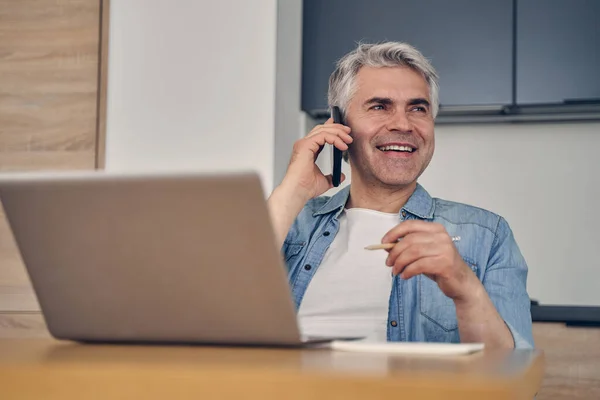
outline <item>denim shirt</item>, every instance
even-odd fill
[[[460,240],[455,242],[458,252],[482,283],[495,307],[512,334],[516,348],[533,348],[532,326],[529,297],[526,290],[526,284],[528,269],[507,222],[501,217],[483,209],[431,197],[422,186],[418,185],[416,189],[400,212],[401,221],[414,219],[434,222],[442,224],[450,236],[460,236]],[[404,281],[398,275],[394,278],[389,299],[387,333],[387,341],[460,342],[455,306],[453,300],[444,295],[435,282],[422,274]],[[331,197],[320,197],[310,200],[297,217],[284,242],[282,250],[288,270],[288,276],[297,309],[300,305],[306,290],[339,229],[339,217],[348,199],[350,188],[346,187]]]

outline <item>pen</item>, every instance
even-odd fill
[[[396,243],[385,243],[383,244],[379,244],[369,245],[364,248],[367,250],[377,250],[382,249],[386,250],[390,249],[394,247]],[[451,238],[453,242],[456,242],[461,240],[461,236],[452,236]]]

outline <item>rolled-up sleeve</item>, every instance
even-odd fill
[[[483,284],[496,309],[505,322],[513,337],[516,348],[533,348],[534,344],[532,332],[532,324],[530,306],[530,299],[526,289],[528,269],[527,265],[514,238],[513,234],[508,224],[504,219],[500,217],[495,234],[496,235],[487,266],[483,279]]]

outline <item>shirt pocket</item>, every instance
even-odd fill
[[[301,252],[303,248],[306,244],[305,242],[289,242],[285,241],[284,244],[283,249],[284,257],[286,264],[290,262]]]
[[[455,306],[453,300],[445,295],[439,288],[436,282],[423,275],[418,275],[418,290],[420,309],[420,313],[423,318],[423,325],[426,341],[447,342],[458,342],[458,324]],[[465,262],[478,277],[478,265],[468,257],[462,257]]]

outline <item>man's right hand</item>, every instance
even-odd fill
[[[281,247],[288,232],[295,219],[305,205],[307,201],[322,194],[333,187],[331,175],[325,176],[315,163],[316,159],[326,143],[331,144],[343,151],[348,150],[348,145],[354,140],[349,136],[350,128],[340,124],[335,124],[331,118],[325,124],[316,126],[308,135],[294,144],[292,156],[285,176],[282,182],[273,192],[268,200],[268,206],[277,239],[277,245]],[[345,178],[343,173],[341,179]]]
[[[344,125],[334,123],[332,117],[323,124],[315,126],[308,135],[295,143],[287,172],[280,186],[300,197],[305,202],[322,194],[333,187],[332,176],[330,175],[325,176],[315,163],[318,156],[326,143],[328,143],[343,151],[347,150],[349,145],[353,140],[349,134],[351,129]],[[342,182],[345,176],[342,173]]]

